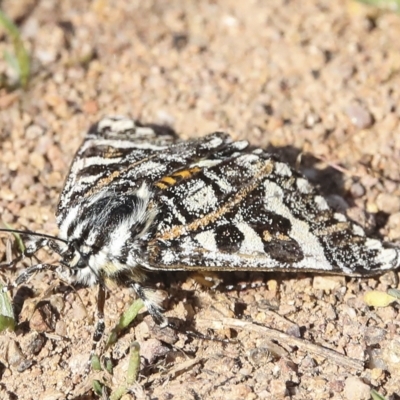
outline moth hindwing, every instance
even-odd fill
[[[180,140],[169,130],[150,125],[144,126],[126,118],[106,118],[94,125],[87,134],[72,163],[57,209],[57,220],[59,227],[59,237],[56,241],[46,237],[32,237],[25,254],[30,255],[46,244],[61,255],[61,264],[69,274],[72,281],[89,285],[98,284],[102,292],[107,279],[115,280],[133,288],[142,299],[157,323],[166,324],[155,292],[144,286],[148,271],[189,270],[313,271],[323,273],[368,276],[398,267],[400,263],[400,249],[367,236],[361,227],[330,208],[325,200],[303,176],[278,159],[261,149],[252,149],[246,141],[232,141],[226,133],[216,132],[201,138],[187,141]],[[104,326],[101,318],[97,332],[99,336]],[[25,275],[35,272],[35,265]],[[102,316],[101,300],[98,314]],[[39,264],[36,268],[52,267]]]

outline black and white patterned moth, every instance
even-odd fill
[[[48,246],[61,256],[60,266],[69,274],[70,281],[90,285],[99,284],[101,301],[99,306],[100,324],[97,335],[103,332],[102,313],[105,281],[110,279],[131,287],[141,297],[155,321],[162,325],[167,324],[155,292],[145,286],[149,271],[189,270],[228,271],[248,270],[253,271],[298,271],[363,276],[376,275],[400,266],[400,249],[367,236],[362,228],[342,214],[332,210],[324,199],[303,176],[262,149],[252,149],[246,140],[233,142],[227,134],[219,132],[197,139],[182,141],[169,131],[158,127],[141,125],[128,118],[105,118],[91,128],[74,159],[60,199],[57,211],[59,238],[53,238],[42,235],[31,235],[24,256],[31,256],[41,247]],[[29,268],[15,281],[21,285],[34,271],[57,266],[38,264]]]

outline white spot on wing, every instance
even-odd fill
[[[339,213],[334,213],[333,217],[338,221],[341,222],[346,222],[347,220],[347,219],[343,214]]]
[[[280,162],[276,162],[275,165],[275,171],[277,175],[281,176],[285,176],[289,177],[292,176],[292,172],[288,165],[287,165],[284,163]]]
[[[102,165],[100,166],[107,165],[118,164],[122,159],[121,157],[115,158],[107,158],[96,156],[92,156],[94,157],[85,158],[81,158],[75,161],[72,166],[71,171],[72,174],[77,175],[79,171],[80,171],[85,168],[97,165]]]
[[[208,142],[207,143],[207,147],[211,148],[215,148],[221,145],[223,141],[220,137],[214,137]]]
[[[194,193],[190,194],[183,202],[188,211],[193,212],[199,211],[203,212],[215,207],[218,203],[218,199],[213,190],[211,186],[205,186],[203,182],[199,181],[198,186],[202,186],[204,187],[198,188],[193,187],[190,189],[194,191]]]
[[[318,209],[318,210],[323,211],[329,210],[330,209],[329,206],[326,201],[322,196],[317,195],[317,196],[314,197],[314,201]]]
[[[297,180],[296,178],[296,183],[297,187],[301,193],[306,194],[308,194],[312,192],[312,187],[310,183],[304,178],[298,178]]]
[[[372,250],[377,250],[382,248],[382,244],[379,240],[375,239],[368,238],[365,242],[365,246],[369,249]]]
[[[240,150],[246,149],[245,148],[249,145],[248,141],[244,140],[240,141],[238,141],[233,143],[232,145],[235,149]]]
[[[176,219],[177,218],[179,222],[183,225],[187,224],[186,223],[186,218],[180,213],[177,205],[175,200],[166,196],[161,196],[160,198],[162,201],[164,203],[170,208],[171,212],[167,214],[173,215]],[[171,221],[165,221],[167,225],[168,227]],[[161,221],[160,226],[162,230],[163,221]]]
[[[293,267],[301,269],[302,268],[306,269],[323,270],[327,271],[332,270],[332,266],[325,256],[323,247],[316,236],[310,232],[309,225],[305,222],[293,216],[293,215],[289,208],[283,203],[283,190],[276,184],[270,181],[264,181],[265,193],[264,207],[268,210],[271,211],[288,219],[291,224],[290,237],[297,241],[301,248],[305,258],[299,262],[294,264]],[[338,266],[346,273],[346,266],[342,265]],[[350,273],[352,271],[347,268]]]
[[[354,224],[352,226],[352,230],[355,235],[361,236],[365,236],[365,232],[363,228],[358,225]]]
[[[141,186],[136,192],[137,196],[147,201],[150,199],[151,195],[151,194],[146,183],[144,181]]]
[[[133,120],[128,118],[122,117],[115,117],[113,118],[105,118],[101,120],[98,124],[98,129],[100,130],[107,129],[107,128],[114,132],[119,132],[127,130],[130,130],[135,128],[135,124]]]
[[[191,164],[190,164],[189,168],[191,168],[195,166],[202,168],[208,167],[209,168],[218,165],[223,161],[221,160],[214,160],[204,159],[206,160],[201,160],[198,162]]]
[[[205,231],[200,233],[195,236],[196,239],[204,248],[205,249],[209,251],[216,251],[218,250],[216,242],[214,233],[211,231]]]
[[[108,146],[112,147],[116,149],[133,149],[131,150],[140,149],[145,149],[157,151],[164,150],[168,148],[167,146],[163,146],[155,145],[150,143],[142,142],[134,142],[130,140],[108,139],[102,138],[100,139],[88,140],[84,142],[79,151],[80,153],[84,153],[87,149],[93,147]]]
[[[243,222],[239,222],[235,225],[241,232],[244,236],[239,252],[242,254],[246,254],[265,253],[263,243],[260,237],[247,223]]]
[[[247,166],[249,169],[251,165],[260,159],[260,157],[255,154],[244,154],[237,159],[237,161],[239,165],[241,164]]]
[[[203,171],[204,175],[211,179],[216,183],[217,183],[219,187],[222,191],[226,193],[230,193],[232,191],[232,187],[231,185],[224,176],[220,174],[220,175],[217,174],[213,171],[207,169]]]
[[[163,256],[162,260],[163,264],[167,265],[172,264],[176,261],[175,253],[174,252],[170,250],[167,250],[163,252]]]
[[[381,268],[384,269],[391,269],[391,268],[399,266],[400,262],[400,250],[395,248],[386,248],[385,250],[383,247],[375,258],[375,262],[379,264],[381,264]]]

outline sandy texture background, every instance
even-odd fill
[[[57,234],[54,212],[67,170],[87,128],[104,115],[125,114],[143,121],[169,125],[185,138],[200,136],[219,129],[279,153],[294,166],[298,155],[304,153],[298,167],[339,207],[364,226],[368,233],[400,243],[400,16],[378,12],[348,1],[161,1],[4,0],[1,7],[17,23],[32,59],[33,74],[28,91],[0,91],[0,213],[2,222],[51,234]],[[299,275],[271,274],[263,277],[266,287],[223,293],[205,290],[186,277],[177,288],[171,288],[167,314],[192,321],[192,326],[207,334],[207,320],[220,321],[233,317],[249,323],[246,327],[219,326],[214,334],[238,340],[227,344],[189,338],[184,334],[157,331],[147,317],[123,334],[111,355],[117,368],[113,377],[104,377],[112,390],[123,383],[127,361],[126,353],[132,339],[141,342],[143,367],[133,394],[123,397],[146,399],[368,399],[372,387],[390,399],[400,399],[400,319],[397,305],[375,309],[363,303],[363,294],[371,288],[385,290],[395,282],[392,274],[374,279],[337,278]],[[91,378],[82,374],[90,351],[96,288],[74,290],[59,284],[53,274],[43,273],[16,293],[15,305],[22,325],[17,332],[0,336],[0,399],[91,399]],[[280,348],[275,350],[264,333],[248,331],[252,321],[335,351],[363,363],[342,365],[332,358],[315,354],[301,346],[280,339]],[[106,310],[108,331],[132,299],[130,291],[117,289],[110,294]],[[0,72],[11,82],[15,72],[1,59]],[[1,35],[0,50],[14,51],[5,34]],[[41,251],[40,258],[53,261],[58,258]],[[40,300],[39,306],[28,324],[34,303]],[[260,278],[246,275],[238,278],[250,281]],[[0,246],[0,256],[4,260],[4,240]],[[9,280],[18,272],[6,273]]]

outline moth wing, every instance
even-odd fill
[[[157,228],[157,234],[150,240],[146,250],[147,264],[150,268],[172,270],[262,270],[313,271],[336,274],[357,275],[373,275],[400,265],[400,249],[387,246],[378,240],[367,238],[363,229],[340,213],[334,212],[303,176],[259,149],[253,152],[237,153],[215,165],[204,166],[201,171],[191,178],[173,185],[160,194],[158,199],[162,207],[162,220]]]
[[[67,218],[70,213],[71,208],[78,208],[82,211],[99,195],[103,197],[110,196],[117,196],[139,188],[145,183],[149,188],[163,177],[168,176],[178,170],[183,169],[189,164],[194,163],[202,159],[212,157],[212,154],[220,152],[232,142],[227,134],[219,132],[188,142],[180,141],[170,129],[153,125],[142,125],[129,118],[115,117],[102,119],[90,129],[75,156],[65,183],[59,202],[57,212],[57,218],[59,225]]]

